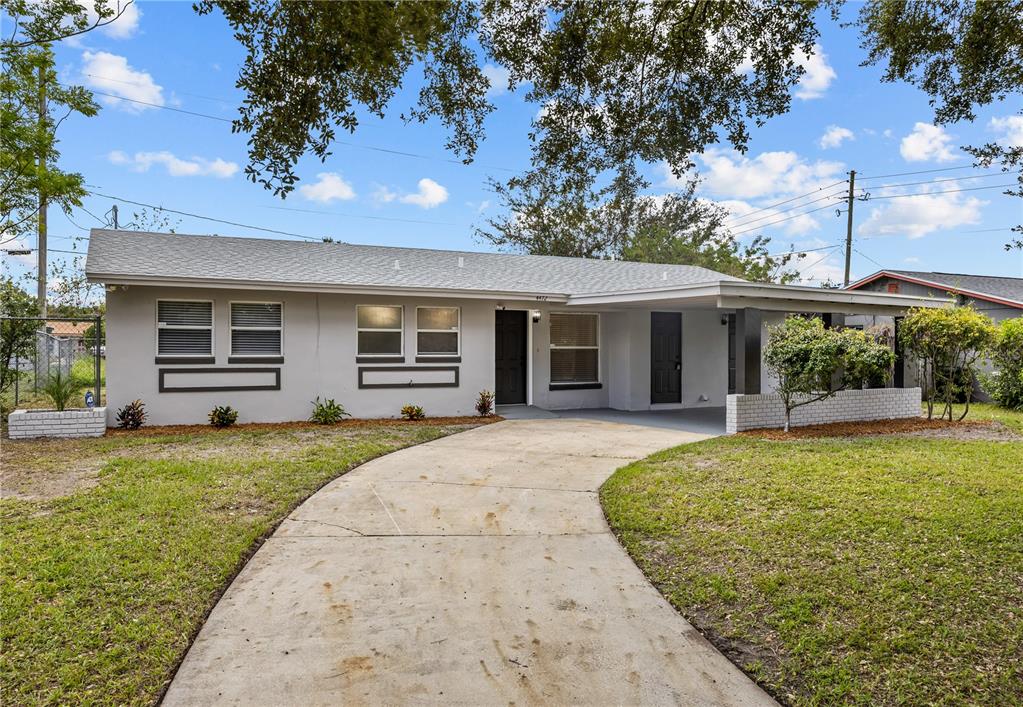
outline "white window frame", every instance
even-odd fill
[[[197,359],[216,357],[216,306],[214,300],[193,298],[159,298],[155,301],[154,312],[155,323],[154,332],[154,342],[155,354],[157,358],[193,358]],[[206,354],[161,354],[159,348],[159,329],[203,330],[208,328],[210,332],[210,352]],[[161,302],[176,302],[209,303],[211,311],[211,321],[209,327],[170,325],[161,325],[159,317],[159,306]]]
[[[461,307],[455,306],[431,305],[421,305],[415,307],[416,313],[416,356],[422,358],[461,357]],[[456,352],[450,353],[446,352],[442,353],[435,352],[431,353],[424,353],[419,351],[419,340],[418,336],[420,332],[427,333],[453,333],[451,329],[419,329],[418,313],[422,309],[455,309],[457,314],[457,328],[453,331],[457,334],[456,341],[457,341]]]
[[[230,300],[228,304],[229,338],[230,356],[249,358],[281,358],[284,354],[284,338],[285,306],[283,301]],[[233,325],[233,304],[273,304],[280,305],[281,314],[279,327],[246,327]],[[233,334],[234,330],[263,331],[269,331],[276,330],[280,331],[280,351],[275,354],[259,354],[235,353],[233,343]]]
[[[596,371],[596,378],[592,380],[559,381],[549,380],[550,385],[555,386],[565,385],[563,386],[594,384],[602,383],[601,376],[601,355],[600,351],[601,333],[601,317],[599,312],[575,312],[556,311],[548,313],[548,327],[549,351],[564,350],[597,350]],[[596,318],[595,338],[597,342],[595,346],[558,346],[551,341],[550,330],[552,326],[552,318],[555,314],[561,316],[590,316]],[[549,371],[553,368],[549,355]]]
[[[359,358],[392,358],[400,356],[404,358],[404,331],[405,325],[404,314],[405,306],[393,304],[379,304],[365,303],[367,304],[356,304],[356,356]],[[361,328],[358,324],[359,320],[359,309],[364,307],[375,307],[398,308],[401,314],[401,321],[398,329]],[[359,333],[364,332],[389,332],[398,331],[400,334],[400,348],[398,353],[359,353]]]

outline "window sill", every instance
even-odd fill
[[[385,355],[377,356],[372,356],[362,355],[356,357],[356,363],[404,363],[406,358],[402,355],[396,356],[389,356]]]
[[[424,355],[422,356],[416,356],[415,361],[417,363],[461,363],[461,356],[443,355]]]
[[[215,364],[215,356],[187,356],[183,357],[177,356],[155,356],[155,364]]]
[[[255,364],[259,363],[272,364],[281,364],[285,361],[283,356],[232,356],[228,358],[228,364]]]
[[[551,382],[548,389],[552,391],[565,390],[577,390],[598,389],[602,389],[602,383],[598,382],[580,383],[555,383]]]

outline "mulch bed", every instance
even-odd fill
[[[333,425],[323,425],[307,421],[302,421],[271,423],[242,423],[223,428],[215,428],[209,424],[144,426],[136,430],[113,428],[107,428],[107,436],[137,435],[152,436],[190,434],[212,434],[242,431],[266,431],[312,429],[331,429],[414,426],[486,425],[505,419],[497,415],[489,417],[468,416],[460,417],[432,417],[416,421],[400,419],[349,419]]]
[[[758,429],[741,432],[739,435],[772,440],[786,440],[821,437],[846,437],[916,433],[930,431],[949,431],[953,429],[974,432],[988,432],[997,425],[991,420],[966,420],[955,422],[945,420],[927,419],[922,417],[887,420],[835,423],[792,428],[787,433],[780,429]]]

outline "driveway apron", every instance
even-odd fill
[[[716,650],[659,595],[624,552],[608,529],[598,501],[597,488],[615,469],[660,449],[705,438],[699,434],[598,421],[563,418],[499,422],[390,454],[367,463],[327,485],[292,513],[252,558],[211,613],[168,690],[163,704],[306,705],[433,703],[456,704],[635,704],[742,705],[773,704],[772,700]]]

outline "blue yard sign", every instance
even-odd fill
[[[85,403],[86,407],[91,408],[95,408],[95,399],[92,391],[87,391],[85,394]]]

